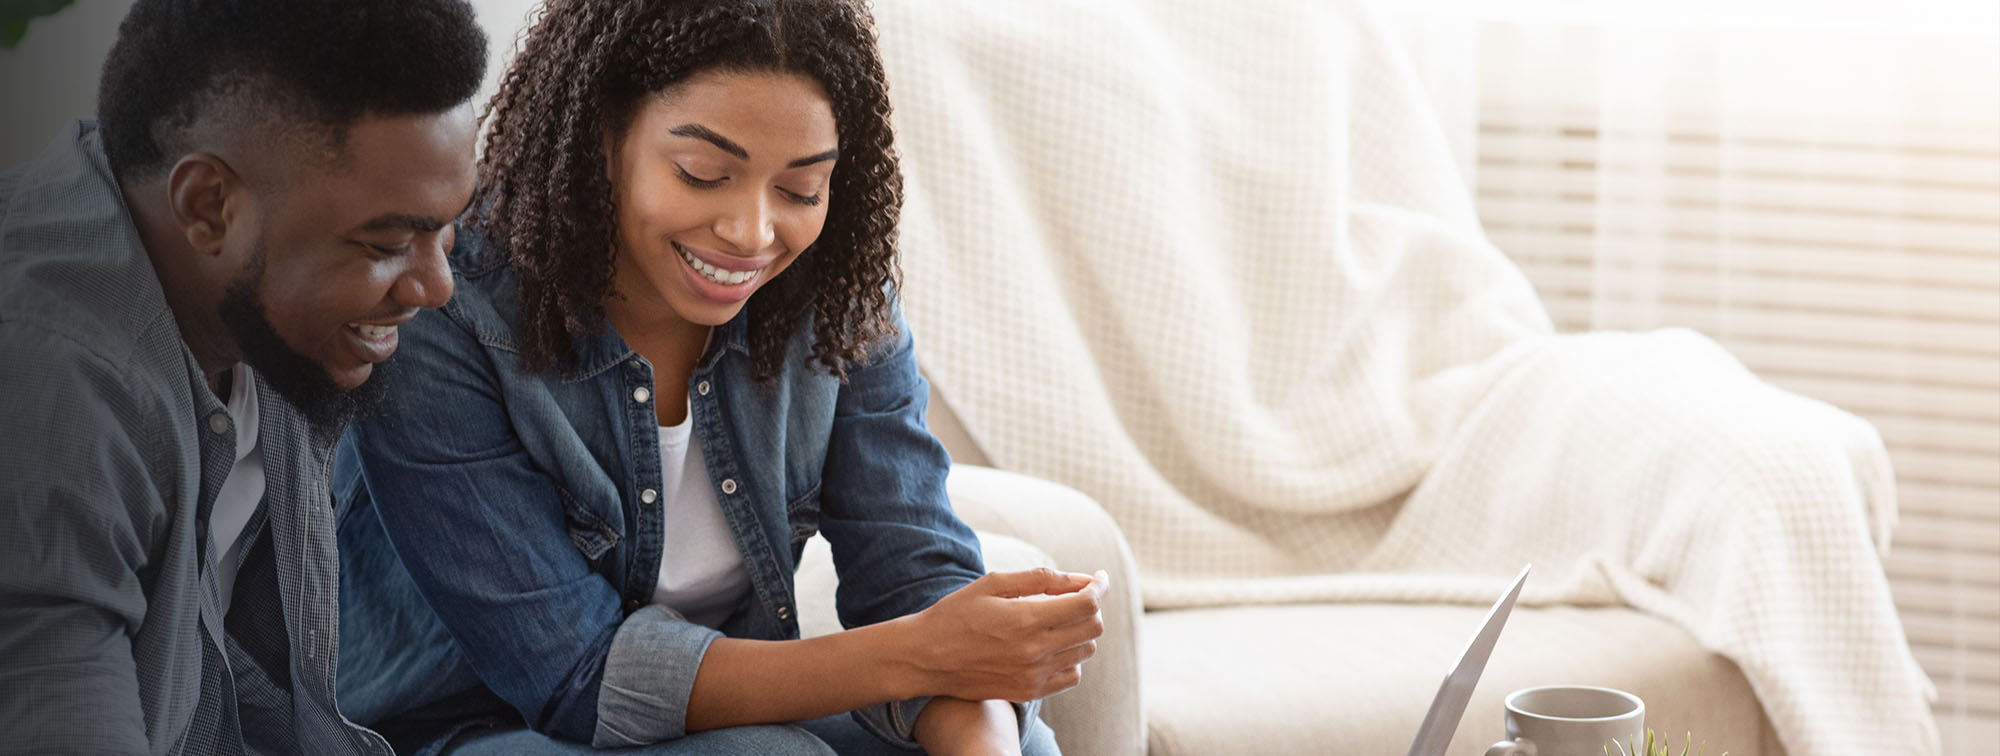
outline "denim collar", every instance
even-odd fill
[[[572,336],[572,367],[564,373],[563,383],[572,383],[590,379],[633,357],[637,353],[617,332],[607,319],[602,333]],[[746,306],[728,321],[714,328],[707,348],[697,365],[697,371],[709,368],[726,348],[748,354],[747,335],[747,319],[750,308]]]

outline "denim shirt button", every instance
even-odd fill
[[[737,489],[737,483],[732,479],[724,479],[720,485],[721,492],[727,495],[734,494]]]
[[[789,620],[791,617],[791,609],[787,606],[781,606],[777,608],[776,613],[777,618],[781,620]]]
[[[651,391],[647,388],[642,386],[635,389],[632,395],[635,402],[642,404],[646,403],[649,399],[651,395]]]
[[[636,611],[641,608],[642,604],[636,599],[629,599],[624,602],[625,611],[629,614]]]
[[[642,502],[648,504],[656,503],[658,495],[656,490],[648,488],[642,491],[640,497]]]
[[[707,396],[710,392],[710,383],[706,380],[698,382],[696,389],[697,393],[702,396]]]

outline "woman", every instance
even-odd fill
[[[1073,685],[1100,632],[1102,579],[1045,570],[983,576],[978,544],[944,499],[947,456],[923,426],[926,395],[895,300],[894,231],[901,197],[882,71],[866,9],[842,0],[551,0],[495,97],[476,208],[453,249],[456,297],[406,324],[396,386],[379,414],[351,430],[336,464],[343,560],[342,708],[410,750],[457,753],[567,753],[633,745],[655,754],[780,753],[1056,753],[1052,737],[1025,703]],[[843,633],[799,641],[791,576],[806,539],[818,530],[834,545]]]

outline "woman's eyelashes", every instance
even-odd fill
[[[676,163],[675,170],[681,180],[692,187],[700,189],[709,189],[719,187],[726,183],[729,177],[725,175],[712,179],[699,177]],[[795,204],[808,207],[818,206],[823,201],[819,193],[805,194],[780,187],[776,190]]]
[[[800,205],[810,207],[819,205],[821,201],[820,195],[816,193],[809,195],[804,195],[787,190],[781,188],[779,191],[792,201]]]
[[[692,187],[705,189],[719,187],[726,181],[727,176],[710,179],[699,178],[680,165],[676,164],[675,169],[681,179]]]

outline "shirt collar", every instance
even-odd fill
[[[579,335],[572,338],[573,367],[566,372],[563,379],[566,384],[588,380],[632,358],[636,353],[607,321],[603,333]],[[730,320],[714,329],[710,336],[710,342],[697,368],[702,369],[712,364],[722,351],[732,349],[747,354],[747,324],[749,309],[747,305]]]

